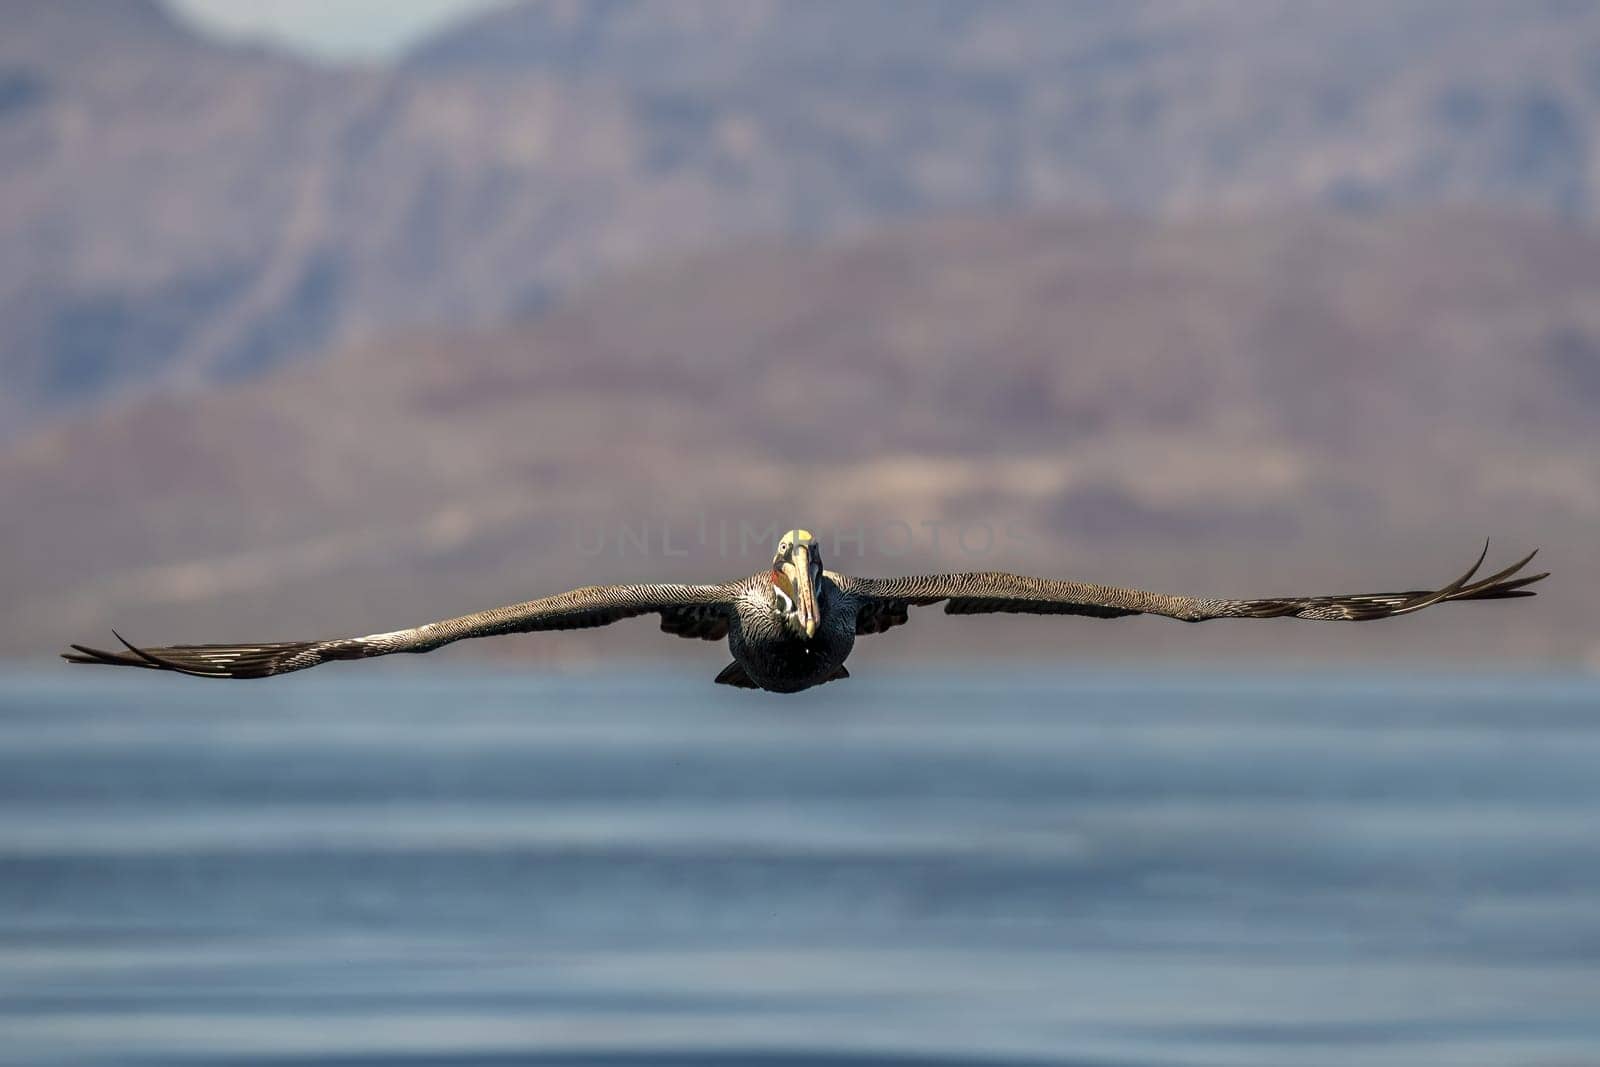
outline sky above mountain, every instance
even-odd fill
[[[254,0],[169,0],[174,10],[209,32],[231,38],[272,40],[304,51],[332,58],[388,58],[449,21],[494,6],[497,0],[275,0],[267,5]]]

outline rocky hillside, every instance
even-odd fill
[[[1150,620],[932,620],[878,640],[876,656],[1009,652],[1033,655],[1583,660],[1600,654],[1591,607],[1600,590],[1592,546],[1600,499],[1600,239],[1528,217],[1447,211],[1402,217],[1216,218],[1164,224],[1110,216],[1048,215],[917,224],[819,245],[763,243],[629,272],[585,288],[524,327],[410,336],[361,346],[217,394],[136,401],[35,434],[0,458],[0,556],[5,562],[0,654],[50,654],[65,640],[107,639],[110,625],[149,642],[370,632],[599,580],[724,577],[755,570],[771,553],[763,538],[739,552],[738,523],[867,532],[833,561],[867,573],[1013,567],[1184,591],[1258,595],[1445,581],[1493,534],[1498,557],[1541,544],[1561,579],[1534,602],[1447,608],[1419,620],[1350,627],[1291,624],[1181,626]],[[619,631],[491,643],[478,650],[563,658],[677,650],[643,623]],[[647,533],[648,549],[618,539],[619,527]]]
[[[0,439],[59,413],[119,396],[249,378],[291,360],[417,326],[488,327],[527,319],[579,284],[637,264],[755,237],[837,234],[887,220],[960,211],[1110,204],[1171,215],[1310,204],[1368,208],[1464,201],[1526,207],[1584,221],[1595,217],[1600,106],[1600,8],[1592,4],[1413,0],[1382,5],[954,0],[909,4],[836,0],[689,0],[674,2],[536,0],[466,23],[425,44],[395,69],[339,69],[196,38],[151,0],[0,0],[0,374]]]

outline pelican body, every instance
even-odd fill
[[[885,579],[860,578],[825,570],[819,543],[809,531],[796,528],[781,538],[770,569],[721,585],[652,584],[595,586],[398,631],[333,640],[140,648],[123,641],[126,652],[109,652],[78,645],[63,656],[71,662],[149,668],[208,678],[261,678],[305,669],[330,661],[429,651],[465,638],[600,626],[647,613],[659,614],[663,631],[683,637],[728,642],[734,660],[714,679],[719,684],[790,694],[850,676],[844,665],[859,635],[880,633],[908,621],[910,608],[943,602],[950,614],[1007,613],[1073,615],[1101,618],[1154,614],[1191,622],[1220,618],[1296,618],[1326,621],[1365,621],[1406,615],[1447,601],[1508,599],[1535,595],[1528,587],[1548,574],[1516,577],[1534,554],[1490,576],[1473,581],[1487,553],[1487,542],[1475,565],[1455,581],[1434,590],[1239,600],[1169,595],[1128,588],[994,572],[910,576]]]
[[[790,693],[848,676],[843,664],[854,646],[858,609],[856,603],[823,569],[819,545],[808,531],[796,529],[783,537],[769,574],[748,579],[729,621],[728,638],[734,660],[716,680],[720,683]]]

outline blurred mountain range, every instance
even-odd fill
[[[0,0],[0,560],[0,655],[42,655],[117,627],[154,642],[370,632],[600,580],[728,578],[764,564],[774,523],[846,535],[831,562],[862,573],[1006,567],[1181,591],[1241,595],[1414,587],[1451,578],[1490,533],[1504,556],[1539,544],[1559,577],[1536,602],[1445,608],[1421,624],[1331,627],[928,619],[883,649],[1088,657],[1437,658],[1600,662],[1592,531],[1600,511],[1600,5],[1417,0],[1383,5],[995,0],[534,0],[464,22],[387,67],[334,66],[199,37],[153,0]],[[493,646],[560,660],[683,651],[642,625]]]
[[[0,544],[8,561],[0,653],[37,654],[119,630],[144,641],[264,639],[372,632],[598,581],[731,578],[765,565],[775,531],[801,521],[820,532],[833,564],[860,574],[1005,567],[1185,592],[1249,595],[1410,588],[1448,581],[1493,533],[1498,560],[1540,544],[1557,577],[1536,601],[1445,607],[1417,619],[1359,626],[946,618],[927,610],[920,625],[873,641],[878,654],[1250,657],[1285,662],[1333,657],[1595,659],[1593,534],[1600,498],[1600,236],[1532,216],[1457,210],[1406,214],[1151,220],[1095,214],[1036,214],[904,224],[822,243],[767,241],[638,268],[586,286],[529,324],[362,343],[233,389],[132,401],[37,432],[0,455]],[[724,654],[684,648],[645,625],[478,645],[561,660],[627,652]],[[770,531],[740,550],[737,524]]]
[[[417,327],[488,328],[533,317],[584,283],[638,264],[761,236],[829,237],[916,215],[1099,206],[1183,218],[1244,208],[1394,209],[1456,201],[1541,211],[1588,224],[1600,203],[1600,5],[1569,1],[1409,0],[1387,4],[1041,0],[585,0],[534,0],[462,23],[389,68],[322,66],[267,49],[226,46],[193,34],[153,0],[0,0],[0,436],[114,399],[248,379],[284,363]]]

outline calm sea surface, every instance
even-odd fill
[[[381,666],[238,686],[89,670],[0,675],[0,1062],[309,1065],[892,1065],[1600,1065],[1600,681],[1578,677],[1274,676],[951,673],[930,679],[871,672],[793,699],[726,690],[697,675],[497,676],[392,672]]]

